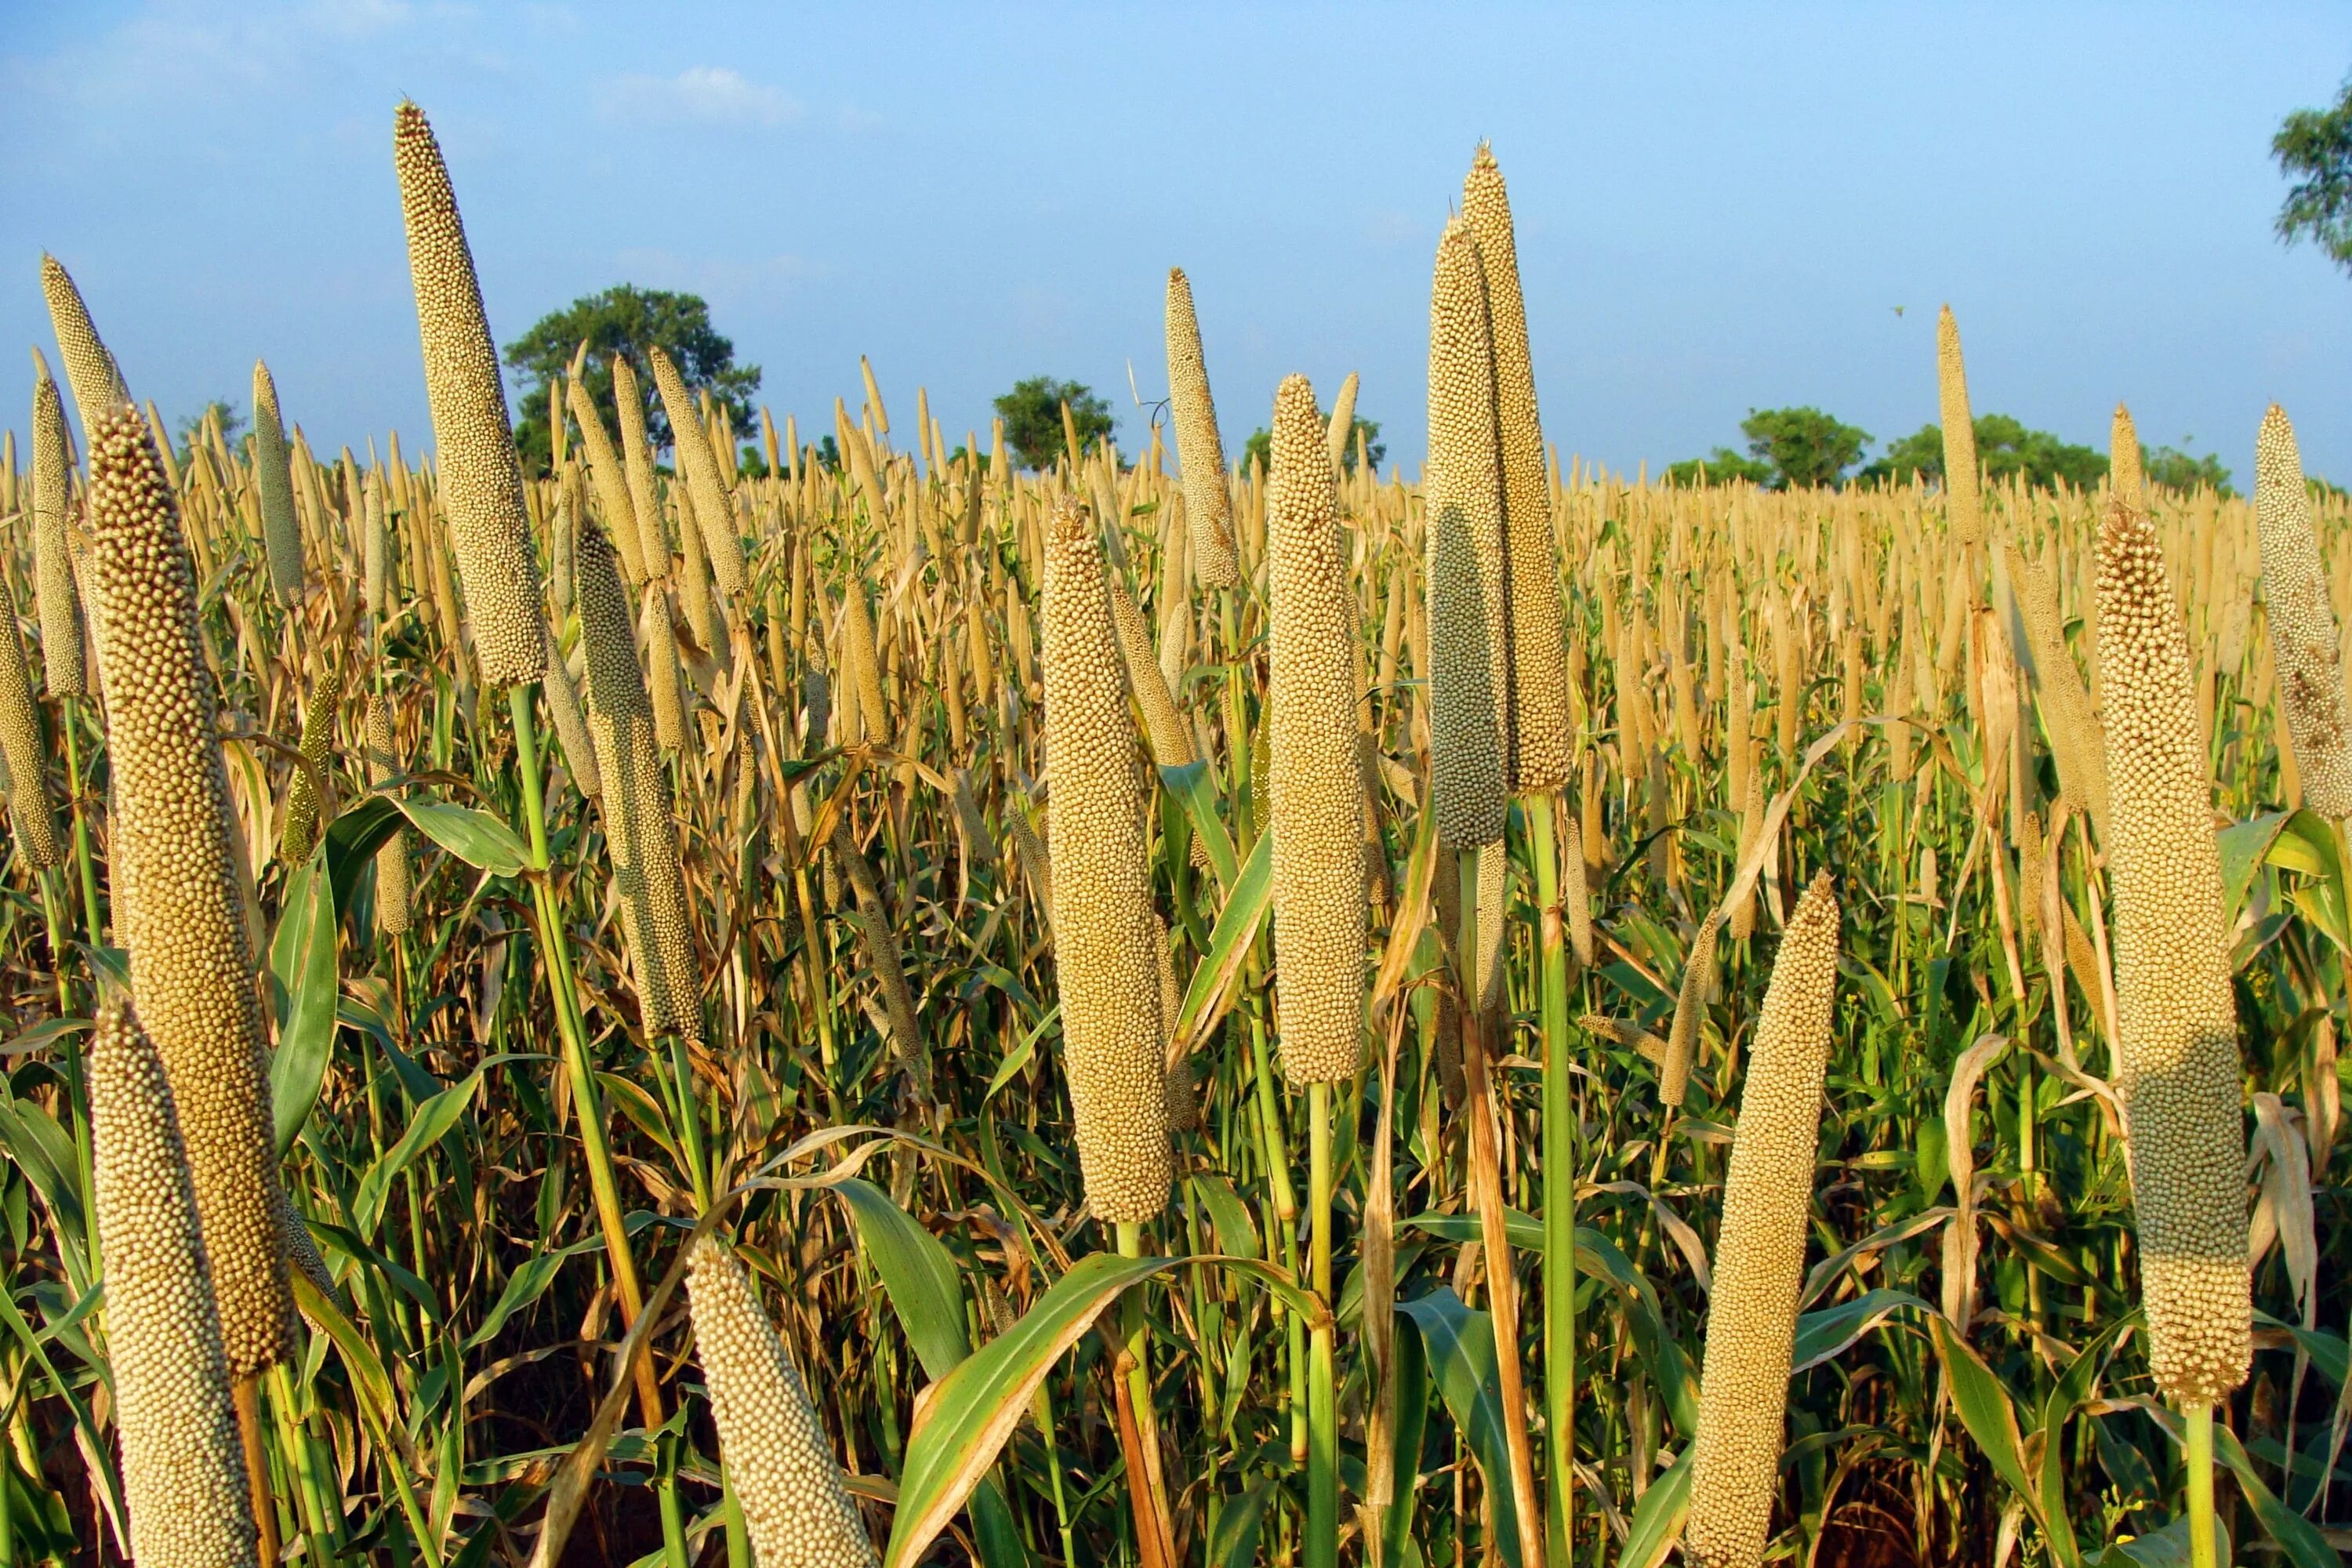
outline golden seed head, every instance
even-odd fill
[[[411,874],[408,856],[412,832],[404,823],[378,850],[375,860],[374,911],[378,929],[384,934],[397,936],[411,930]],[[367,760],[372,782],[378,784],[407,772],[406,761],[396,749],[391,708],[383,694],[371,697],[366,714]]]
[[[1825,870],[1807,889],[1785,927],[1749,1056],[1727,1175],[1704,1349],[1700,1416],[1691,1477],[1691,1504],[1683,1546],[1690,1562],[1710,1568],[1754,1568],[1763,1561],[1785,1433],[1785,1406],[1811,1205],[1839,951],[1839,909]]]
[[[463,226],[441,152],[421,109],[406,100],[395,111],[394,157],[402,197],[438,464],[439,495],[467,602],[481,676],[494,688],[538,680],[544,672],[546,639],[528,513],[497,358]]]
[[[2141,447],[2128,407],[2118,402],[2111,426],[2110,468],[2110,491],[2116,501],[2135,511],[2146,509],[2144,466]]]
[[[1964,546],[1975,546],[1983,537],[1978,456],[1957,321],[1948,304],[1940,310],[1937,327],[1937,363],[1939,407],[1944,440],[1944,468],[1948,514],[1955,539]]]
[[[78,697],[86,691],[81,609],[68,534],[71,481],[68,441],[59,393],[43,367],[36,382],[33,409],[33,536],[36,597],[39,613],[45,687],[52,697]]]
[[[117,363],[101,340],[79,289],[60,262],[45,253],[42,259],[42,284],[65,372],[82,423],[85,440],[94,441],[91,432],[98,419],[117,404],[131,401]]]
[[[173,1083],[218,1299],[229,1367],[239,1375],[268,1366],[289,1350],[292,1318],[273,1199],[278,1181],[267,1058],[244,910],[236,871],[212,679],[201,651],[194,577],[172,492],[144,422],[126,405],[101,416],[89,445],[91,557],[96,618],[110,630],[101,647],[114,812],[113,857],[132,896],[124,935],[140,1015]]]
[[[1049,782],[1048,816],[1055,963],[1077,1142],[1086,1190],[1097,1217],[1109,1223],[1150,1219],[1164,1206],[1170,1177],[1159,974],[1137,742],[1127,708],[1128,691],[1107,591],[1101,544],[1089,513],[1066,495],[1047,519],[1045,542],[1042,669]]]
[[[658,392],[670,422],[677,466],[685,476],[688,508],[721,595],[731,601],[747,593],[744,558],[725,479],[692,397],[672,361],[659,347],[652,347],[648,355]]]
[[[1504,496],[1508,668],[1511,710],[1507,771],[1513,792],[1547,795],[1566,785],[1573,764],[1557,549],[1512,216],[1503,178],[1488,147],[1481,143],[1465,184],[1462,216],[1471,230],[1486,287]]]
[[[605,428],[583,379],[576,374],[567,382],[566,398],[572,418],[581,429],[591,479],[606,530],[632,586],[641,586],[648,576],[641,545],[643,536],[631,498],[629,476]]]
[[[108,1354],[131,1555],[144,1568],[215,1568],[255,1563],[257,1545],[214,1288],[190,1180],[190,1163],[163,1066],[127,1002],[115,1001],[100,1012],[89,1059],[97,1226],[105,1263]]]
[[[2278,692],[2306,804],[2332,820],[2352,816],[2352,736],[2348,736],[2337,622],[2313,523],[2310,501],[2293,429],[2281,407],[2270,405],[2257,438],[2255,510],[2260,539],[2263,598],[2278,678]]]
[[[1429,458],[1425,485],[1430,715],[1433,805],[1443,840],[1459,849],[1501,838],[1506,819],[1508,709],[1502,479],[1496,446],[1494,368],[1486,299],[1475,244],[1465,219],[1449,222],[1438,247],[1433,277],[1429,382]]]
[[[1165,331],[1171,416],[1176,430],[1179,458],[1187,493],[1188,540],[1194,580],[1205,588],[1234,587],[1240,580],[1234,545],[1231,499],[1226,481],[1224,459],[1189,279],[1181,268],[1171,268],[1167,290]]]
[[[302,764],[296,767],[289,787],[287,815],[282,833],[279,858],[281,865],[290,868],[306,861],[316,843],[321,803],[316,779],[325,772],[332,747],[336,712],[341,693],[343,678],[341,668],[331,663],[319,677],[299,736],[299,752]]]
[[[757,1559],[763,1568],[876,1568],[877,1555],[799,1374],[761,1305],[746,1268],[715,1237],[706,1236],[693,1244],[686,1283],[695,1342],[730,1482],[737,1493]]]
[[[698,1041],[703,1035],[699,1000],[699,971],[695,957],[668,780],[654,730],[655,708],[639,668],[625,591],[620,581],[612,546],[592,521],[582,526],[577,549],[579,613],[586,658],[587,728],[604,787],[599,799],[645,1027],[649,1035],[677,1034]]]
[[[305,565],[299,525],[296,516],[289,451],[274,381],[265,363],[257,360],[253,376],[253,396],[256,463],[268,571],[272,588],[280,604],[292,605],[300,600],[305,587]]]
[[[2221,1399],[2243,1382],[2250,1358],[2249,1230],[2239,1052],[2219,858],[2189,648],[2158,539],[2147,517],[2117,509],[2100,528],[2097,579],[2098,626],[2112,824],[2106,849],[2113,887],[2114,966],[2119,1027],[2117,1086],[2126,1109],[2144,1301],[2158,1390],[2184,1408]]]
[[[1269,595],[1269,802],[1276,987],[1283,1066],[1293,1084],[1341,1081],[1353,1076],[1361,1061],[1367,905],[1361,880],[1335,873],[1360,855],[1362,779],[1357,758],[1355,606],[1335,513],[1327,432],[1307,377],[1292,374],[1280,384],[1273,412],[1266,552]]]

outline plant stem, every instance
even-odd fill
[[[604,1246],[622,1307],[625,1326],[633,1325],[643,1307],[642,1290],[628,1247],[604,1118],[583,1030],[576,987],[550,876],[544,807],[535,738],[532,682],[509,688],[531,863],[531,882],[540,945],[552,998]],[[661,1401],[652,1357],[639,1357],[635,1367],[640,1412],[648,1429],[661,1426]]]
[[[1569,972],[1559,889],[1555,795],[1540,795],[1525,801],[1536,879],[1541,976],[1540,1017],[1543,1119],[1542,1184],[1544,1237],[1544,1333],[1548,1474],[1547,1561],[1558,1568],[1567,1568],[1572,1559],[1574,1426],[1576,1373],[1575,1181],[1579,1165],[1578,1139],[1567,1058]]]
[[[1334,1324],[1328,1315],[1312,1330],[1309,1352],[1307,1497],[1305,1554],[1307,1568],[1336,1568],[1339,1533],[1336,1416],[1334,1382]],[[1330,1085],[1318,1081],[1307,1087],[1307,1113],[1309,1127],[1309,1204],[1312,1289],[1328,1312],[1332,1307],[1331,1198],[1332,1194]]]
[[[2187,1470],[2191,1568],[2215,1568],[2212,1407],[2209,1403],[2186,1410],[2187,1432],[2185,1449]]]

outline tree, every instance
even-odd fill
[[[2048,432],[2031,429],[2013,416],[1989,413],[1974,420],[1979,464],[1994,479],[2021,474],[2031,488],[2051,489],[2060,480],[2082,489],[2095,484],[2107,473],[2108,459],[2091,447],[2069,443]],[[1860,471],[1860,479],[1897,482],[1916,477],[1939,482],[1944,473],[1944,447],[1941,425],[1931,424],[1891,444],[1884,456]]]
[[[1070,410],[1071,421],[1083,448],[1112,435],[1116,425],[1108,403],[1083,384],[1039,375],[1018,381],[1009,392],[993,399],[994,410],[1005,426],[1005,437],[1014,460],[1022,468],[1041,469],[1050,467],[1066,453],[1066,441],[1060,410],[1066,403]]]
[[[2347,79],[2334,106],[2325,110],[2300,110],[2289,114],[2272,141],[2272,152],[2284,174],[2294,180],[2276,220],[2275,230],[2282,242],[2291,245],[2306,238],[2316,242],[2336,264],[2352,272],[2352,79]]]
[[[1686,487],[1740,480],[1766,487],[1775,479],[1775,470],[1770,464],[1756,460],[1725,447],[1717,447],[1707,458],[1687,459],[1671,464],[1665,471],[1665,483]]]
[[[1846,469],[1857,464],[1873,437],[1857,427],[1845,424],[1812,406],[1753,410],[1740,426],[1752,458],[1769,464],[1773,472],[1772,488],[1782,489],[1835,485],[1842,482]]]
[[[1380,438],[1381,425],[1360,415],[1352,419],[1349,440],[1341,458],[1342,473],[1352,475],[1357,468],[1357,439],[1360,436],[1369,463],[1376,470],[1386,454],[1385,445]],[[1244,443],[1242,460],[1245,468],[1255,462],[1271,470],[1271,437],[1269,428],[1261,426]],[[1328,412],[1319,409],[1328,427]]]
[[[583,339],[591,349],[583,378],[601,411],[614,407],[609,357],[617,352],[629,357],[646,403],[648,440],[656,450],[669,447],[673,437],[653,380],[646,350],[658,346],[671,358],[690,392],[708,392],[740,427],[752,423],[750,397],[761,384],[760,366],[735,364],[732,341],[714,331],[706,302],[696,295],[619,284],[547,315],[505,349],[505,363],[518,374],[524,390],[516,441],[527,469],[543,473],[551,457],[549,399],[552,378],[566,370]]]
[[[194,447],[200,438],[207,416],[217,415],[224,445],[234,450],[245,422],[234,401],[226,397],[215,397],[194,414],[182,417],[178,428],[180,460],[184,465],[190,459]]]

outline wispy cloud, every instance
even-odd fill
[[[614,119],[646,125],[692,124],[741,128],[772,128],[800,119],[806,110],[797,100],[775,86],[752,81],[730,67],[694,66],[667,78],[633,72],[613,79],[603,100],[603,111]]]

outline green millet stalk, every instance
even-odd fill
[[[675,1034],[698,1041],[704,1037],[699,999],[699,970],[696,962],[668,783],[653,731],[655,710],[638,665],[627,600],[610,542],[593,521],[581,527],[577,559],[581,634],[585,653],[588,726],[604,785],[599,800],[645,1027],[648,1035]]]
[[[1759,1568],[1763,1560],[1785,1435],[1785,1409],[1813,1187],[1839,951],[1839,909],[1826,870],[1809,886],[1785,927],[1750,1052],[1727,1175],[1705,1342],[1699,1426],[1694,1443],[1690,1510],[1683,1544],[1686,1560],[1704,1568]]]
[[[1176,430],[1179,458],[1187,498],[1188,543],[1193,580],[1207,588],[1231,588],[1240,582],[1224,459],[1190,283],[1181,268],[1171,268],[1167,289],[1165,336],[1171,416]]]
[[[527,508],[498,363],[469,249],[441,152],[421,109],[404,100],[395,111],[394,145],[438,462],[438,494],[465,593],[480,675],[493,688],[537,681],[544,672],[546,639]]]
[[[726,483],[691,396],[673,363],[662,350],[656,346],[647,352],[656,384],[672,428],[675,456],[687,481],[685,498],[721,595],[732,603],[747,592],[743,555]]]
[[[1459,849],[1494,842],[1502,837],[1507,815],[1507,690],[1504,675],[1507,637],[1501,475],[1498,465],[1492,350],[1477,251],[1467,224],[1458,217],[1446,226],[1436,254],[1433,291],[1429,386],[1429,458],[1426,479],[1426,569],[1431,668],[1426,670],[1431,740],[1431,797],[1442,839]]]
[[[625,354],[615,353],[610,361],[617,416],[622,436],[624,473],[638,534],[638,546],[646,579],[667,580],[671,574],[672,558],[656,493],[653,458],[647,432],[646,402],[633,363]],[[616,529],[621,524],[617,517],[607,520],[607,529]]]
[[[96,1220],[106,1268],[107,1348],[131,1555],[142,1568],[230,1568],[256,1563],[257,1544],[214,1287],[190,1179],[190,1162],[163,1066],[127,1002],[116,999],[100,1013],[89,1056]]]
[[[232,850],[226,781],[215,718],[215,699],[198,630],[195,583],[174,502],[144,423],[127,405],[101,416],[89,441],[91,559],[96,619],[110,630],[103,645],[114,818],[111,859],[132,895],[121,930],[141,1016],[173,1085],[232,1373],[241,1376],[266,1368],[289,1350],[291,1321],[283,1248],[274,1220],[278,1174],[267,1058],[255,987],[255,968]]]
[[[27,672],[17,616],[5,584],[0,584],[0,762],[5,762],[9,816],[18,852],[33,867],[44,868],[59,865],[64,855],[47,782],[47,748]]]
[[[1507,772],[1513,792],[1545,795],[1565,787],[1573,765],[1557,549],[1511,213],[1504,181],[1489,148],[1482,142],[1465,183],[1462,216],[1471,230],[1484,279],[1492,345],[1495,402],[1505,499],[1503,528],[1507,563],[1507,651],[1511,712]]]
[[[2265,414],[2257,437],[2255,508],[2262,557],[2262,588],[2278,677],[2277,697],[2288,729],[2306,804],[2322,816],[2339,821],[2352,815],[2352,737],[2348,737],[2339,637],[2326,570],[2313,527],[2310,499],[2294,432],[2284,411],[2273,403]]]
[[[642,546],[643,534],[632,503],[630,474],[612,442],[583,377],[575,374],[567,382],[566,397],[572,416],[580,428],[589,473],[609,540],[617,551],[629,584],[641,589],[648,574]]]
[[[397,936],[409,931],[412,922],[410,856],[412,833],[404,822],[377,851],[375,860],[374,911],[378,929],[384,935]],[[369,700],[366,719],[366,758],[373,784],[379,786],[407,771],[405,761],[396,750],[391,708],[385,697],[379,693]]]
[[[305,586],[305,567],[301,534],[295,510],[290,454],[273,378],[265,363],[257,360],[253,374],[253,394],[256,470],[262,518],[267,566],[272,589],[280,604],[291,605],[301,600]]]
[[[280,840],[279,863],[289,869],[306,862],[317,839],[321,802],[317,781],[328,765],[343,681],[342,670],[331,662],[318,679],[299,735],[299,751],[302,764],[296,766],[289,786],[287,815]]]
[[[2147,516],[2117,509],[2101,527],[2098,547],[2098,624],[2112,822],[2106,848],[2113,888],[2113,964],[2117,1006],[2117,1085],[2126,1104],[2143,1295],[2158,1389],[2189,1410],[2221,1400],[2244,1381],[2250,1356],[2249,1235],[2239,1052],[2218,851],[2189,648],[2159,542]]]
[[[2035,691],[2044,710],[2045,724],[2065,795],[2079,807],[2089,813],[2094,827],[2105,836],[2108,807],[2106,761],[2099,721],[2067,642],[2056,583],[2040,563],[2028,559],[2012,541],[2005,546],[2007,568],[2032,658]]]
[[[799,1375],[757,1297],[749,1273],[715,1237],[697,1240],[688,1258],[687,1286],[697,1354],[709,1392],[723,1463],[740,1506],[760,1568],[873,1568],[877,1559]]]
[[[71,479],[69,447],[60,395],[37,352],[33,411],[33,541],[36,598],[40,620],[45,688],[52,698],[79,697],[86,691],[81,605],[68,535]]]
[[[1062,1005],[1066,1063],[1085,1190],[1097,1218],[1107,1223],[1148,1221],[1164,1207],[1170,1178],[1160,988],[1137,742],[1127,708],[1128,693],[1106,587],[1101,543],[1088,512],[1066,495],[1047,518],[1044,545],[1043,675],[1045,741],[1051,776],[1048,813],[1055,966]]]
[[[1958,331],[1954,315],[1948,303],[1940,310],[1937,326],[1937,358],[1939,409],[1944,442],[1944,471],[1948,514],[1954,538],[1965,548],[1974,548],[1983,538],[1979,462]]]
[[[63,366],[76,403],[86,442],[94,445],[93,428],[98,419],[118,403],[131,401],[118,364],[100,337],[81,295],[66,269],[54,257],[43,253],[42,283]]]
[[[1362,881],[1337,874],[1361,853],[1362,779],[1357,755],[1355,604],[1334,509],[1334,478],[1312,388],[1304,375],[1291,375],[1279,384],[1272,418],[1272,474],[1267,528],[1270,814],[1276,974],[1285,1074],[1294,1085],[1342,1081],[1354,1076],[1361,1061],[1368,911]]]

